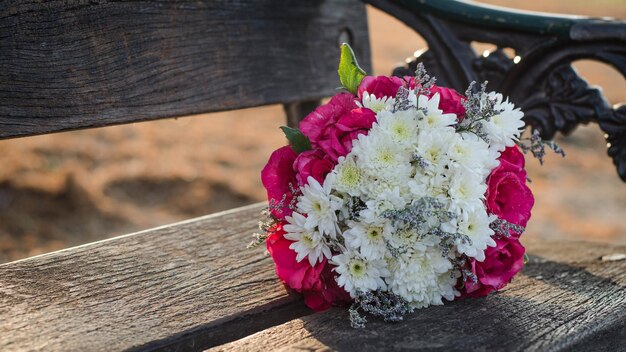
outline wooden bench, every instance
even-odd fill
[[[0,265],[0,351],[220,350],[323,349],[354,350],[622,350],[626,349],[626,268],[626,247],[577,242],[524,241],[531,258],[521,274],[503,291],[483,299],[470,299],[417,311],[404,322],[392,325],[372,320],[364,331],[350,328],[347,310],[338,308],[312,315],[298,296],[287,291],[276,277],[271,259],[260,250],[245,250],[264,204],[258,204],[22,260]],[[371,72],[365,6],[356,0],[294,1],[206,1],[144,2],[70,1],[36,2],[22,0],[0,3],[0,139],[279,103],[284,104],[290,126],[294,125],[324,97],[334,94],[337,86],[336,69],[339,42],[349,41],[366,69]],[[626,75],[626,26],[624,22],[524,14],[450,1],[368,0],[373,5],[395,16],[420,33],[429,42],[429,50],[408,66],[422,60],[443,84],[462,90],[469,81],[487,79],[526,111],[528,121],[548,138],[558,131],[569,133],[578,123],[597,122],[607,134],[609,149],[621,177],[626,180],[626,107],[610,108],[598,90],[588,87],[570,67],[570,61],[585,57],[605,61]],[[470,41],[486,42],[515,49],[522,61],[507,57],[501,49],[484,58],[471,50]]]

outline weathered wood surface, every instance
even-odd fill
[[[0,266],[0,351],[109,351],[131,349],[200,349],[234,340],[260,330],[309,313],[296,297],[290,296],[276,277],[271,260],[262,249],[245,250],[259,219],[260,204],[210,216],[7,264]]]
[[[600,344],[604,351],[621,350],[626,346],[626,260],[600,260],[602,256],[626,252],[626,248],[589,243],[526,241],[532,259],[523,272],[503,291],[485,298],[451,303],[418,311],[399,324],[387,324],[372,320],[364,331],[349,328],[346,309],[336,309],[311,316],[299,298],[289,294],[276,278],[271,261],[261,249],[246,251],[245,246],[255,228],[261,206],[257,204],[227,212],[11,263],[0,265],[0,351],[54,350],[197,350],[212,347],[216,350],[325,349],[370,351],[383,348],[429,350],[592,350]]]
[[[357,0],[294,1],[258,0],[230,1],[225,0],[131,1],[118,2],[69,0],[61,1],[18,1],[0,1],[0,139],[82,128],[93,127],[278,103],[315,100],[334,94],[339,84],[336,71],[339,56],[338,41],[346,39],[351,42],[361,63],[369,69],[369,46],[365,6]]]
[[[335,309],[319,314],[310,315],[260,332],[237,341],[210,349],[209,351],[322,350],[371,351],[387,350],[472,351],[626,351],[626,261],[602,261],[600,257],[607,254],[626,253],[626,248],[587,243],[540,242],[528,240],[527,245],[532,258],[523,271],[505,290],[482,299],[460,301],[416,311],[403,322],[396,324],[384,323],[371,319],[363,331],[350,328],[347,309]]]

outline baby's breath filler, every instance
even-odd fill
[[[531,152],[532,155],[543,165],[546,152],[546,147],[551,150],[555,153],[565,158],[565,152],[556,142],[549,140],[542,140],[539,130],[535,129],[532,132],[530,137],[522,140],[517,144],[521,148],[524,153]]]

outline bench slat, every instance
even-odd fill
[[[457,351],[479,350],[490,351],[557,350],[596,350],[599,341],[606,351],[622,350],[626,344],[626,261],[601,261],[600,256],[616,253],[626,253],[626,248],[587,243],[546,242],[529,240],[526,244],[530,252],[535,254],[524,270],[505,290],[482,299],[466,300],[420,310],[410,315],[406,321],[398,324],[369,321],[364,330],[353,330],[349,324],[347,309],[336,309],[298,319],[266,330],[237,341],[210,349],[210,351],[268,350],[272,349],[297,350],[344,350],[367,351],[392,350],[434,350]]]
[[[2,265],[0,271],[0,350],[86,350],[122,350],[134,348],[151,348],[207,347],[231,341],[249,334],[309,313],[295,297],[289,294],[276,277],[271,260],[262,249],[245,250],[256,227],[262,205],[258,204],[214,215]]]
[[[76,129],[94,127],[279,103],[316,100],[334,94],[339,84],[336,71],[339,56],[338,39],[349,38],[364,68],[369,68],[369,46],[365,5],[355,0],[297,1],[256,0],[170,1],[35,1],[19,0],[0,2],[0,139]],[[341,34],[345,28],[351,33]]]

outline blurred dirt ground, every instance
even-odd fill
[[[284,123],[284,114],[280,105],[261,108],[34,137],[0,142],[0,263],[206,214],[266,199],[258,174],[272,151],[286,142],[277,127]],[[606,147],[601,131],[593,125],[578,129],[572,136],[557,139],[569,154],[566,159],[550,156],[542,168],[533,160],[529,160],[528,167],[536,203],[526,236],[563,239],[580,239],[626,244],[626,185],[619,180],[611,161],[606,155]],[[425,45],[422,39],[398,22],[376,10],[368,9],[375,74],[389,74],[394,66]],[[597,0],[592,5],[587,1],[540,1],[490,0],[483,2],[527,9],[587,15],[626,18],[626,0]],[[589,82],[603,86],[610,103],[626,102],[626,83],[612,68],[598,63],[581,62],[574,65]]]

